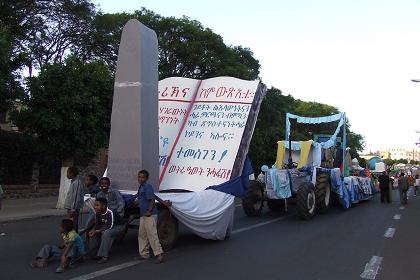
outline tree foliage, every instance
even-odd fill
[[[121,34],[125,24],[129,19],[134,18],[156,31],[159,45],[159,78],[163,79],[168,77],[177,76],[202,79],[223,75],[252,80],[258,78],[260,65],[257,59],[255,59],[250,49],[240,46],[226,46],[221,36],[206,28],[200,22],[187,18],[164,17],[144,8],[133,13],[98,14],[93,22],[93,32],[87,34],[78,53],[84,59],[99,59],[105,61],[113,71],[116,66],[117,57]]]
[[[38,0],[6,0],[0,2],[0,112],[4,112],[10,109],[14,101],[23,95],[22,79],[23,71],[26,67],[31,77],[34,69],[39,70],[45,65],[62,61],[70,53],[70,49],[80,47],[81,43],[81,34],[91,32],[89,27],[95,13],[94,5],[86,0],[58,0],[54,1]]]
[[[23,109],[12,116],[16,124],[27,132],[36,136],[45,149],[55,154],[62,159],[70,159],[79,156],[94,155],[98,149],[107,143],[109,129],[112,94],[113,77],[107,67],[103,63],[91,62],[85,64],[75,57],[68,57],[64,64],[58,63],[49,65],[42,69],[38,77],[30,78],[28,84],[31,94],[22,100]]]

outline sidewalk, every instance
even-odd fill
[[[57,197],[44,197],[40,198],[16,199],[2,200],[2,208],[0,211],[0,222],[9,222],[30,219],[53,216],[61,216],[66,214],[66,210],[60,210],[56,209]]]

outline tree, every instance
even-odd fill
[[[11,42],[10,33],[7,27],[0,24],[0,113],[5,113],[12,108],[13,101],[22,96],[23,92],[23,89],[19,81],[17,71],[20,67],[21,62],[19,58],[11,58]]]
[[[22,100],[23,106],[21,112],[15,112],[12,116],[15,123],[26,132],[37,137],[44,152],[52,152],[62,160],[69,159],[79,156],[85,157],[94,155],[98,149],[104,146],[108,140],[113,83],[113,78],[107,67],[103,63],[93,62],[85,64],[75,57],[69,57],[64,64],[57,63],[44,67],[37,77],[30,78],[28,82],[28,89],[32,93]]]
[[[14,101],[22,96],[23,90],[21,83],[25,66],[29,71],[29,76],[33,75],[33,69],[40,69],[47,64],[62,61],[69,53],[70,49],[80,45],[80,35],[89,32],[90,22],[95,14],[94,5],[87,0],[60,0],[54,1],[38,0],[0,1],[0,112],[5,112],[11,108]]]
[[[186,18],[163,17],[144,8],[131,14],[126,13],[108,14],[98,14],[93,21],[93,32],[86,34],[82,41],[82,45],[76,54],[84,60],[99,59],[109,65],[111,70],[115,70],[120,39],[123,27],[129,19],[134,18],[156,31],[158,37],[159,51],[159,79],[176,76],[203,79],[225,75],[251,80],[258,79],[260,65],[249,49],[239,46],[226,46],[221,36],[206,28],[200,22]]]
[[[284,139],[285,123],[285,116],[293,107],[294,98],[290,95],[286,96],[282,94],[281,90],[274,88],[269,88],[261,105],[261,106],[251,144],[249,154],[253,164],[254,170],[257,174],[259,172],[259,168],[264,164],[271,166],[276,161],[277,141]]]
[[[396,163],[396,161],[391,159],[384,159],[383,161],[386,165],[387,166],[391,167],[392,166]]]

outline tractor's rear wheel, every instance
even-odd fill
[[[338,194],[333,191],[331,193],[330,201],[330,205],[333,206],[340,206],[340,198]]]
[[[296,199],[297,203],[297,213],[300,218],[304,220],[308,220],[312,219],[315,214],[316,202],[316,197],[314,189],[313,184],[309,182],[305,182],[300,185],[300,186],[298,190]]]
[[[178,237],[178,220],[170,213],[169,209],[165,208],[159,208],[158,213],[157,230],[160,242],[164,250],[168,250],[174,247]]]
[[[275,212],[282,212],[286,211],[286,201],[283,199],[268,199],[267,201],[267,205],[270,210],[270,211]]]
[[[323,214],[328,212],[329,208],[331,195],[330,180],[329,175],[324,173],[322,173],[317,175],[317,180],[315,189],[316,201],[316,208],[317,212]]]
[[[259,216],[261,215],[263,207],[264,199],[264,187],[262,183],[257,181],[250,181],[250,185],[248,191],[246,195],[242,200],[242,205],[243,209],[247,216],[253,216],[251,217]]]

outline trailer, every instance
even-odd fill
[[[261,169],[263,175],[258,176],[257,180],[251,182],[250,189],[242,201],[243,210],[249,216],[260,216],[265,202],[271,211],[287,211],[290,203],[296,204],[297,215],[302,219],[308,220],[314,217],[316,213],[327,213],[331,204],[340,205],[344,208],[349,208],[358,202],[371,199],[374,192],[374,185],[372,181],[363,169],[351,169],[351,161],[349,151],[346,147],[346,119],[345,112],[330,116],[310,118],[295,115],[288,113],[286,117],[286,140],[278,142],[276,162],[271,168],[264,165]],[[291,118],[302,124],[314,124],[338,122],[335,132],[327,137],[323,137],[322,141],[291,141]],[[325,156],[335,145],[342,129],[342,156],[343,160],[340,168],[334,168]]]
[[[232,229],[235,208],[234,197],[243,195],[249,184],[248,178],[252,170],[246,158],[262,100],[265,94],[266,86],[258,80],[248,81],[230,77],[219,77],[202,80],[179,77],[171,77],[158,81],[158,55],[157,38],[154,31],[135,20],[130,20],[125,26],[122,34],[118,57],[113,100],[107,170],[107,175],[111,180],[111,185],[122,193],[126,203],[125,216],[126,231],[130,228],[137,228],[138,210],[135,199],[138,187],[137,172],[143,168],[150,172],[149,182],[154,186],[158,212],[158,235],[164,248],[170,248],[175,244],[178,233],[178,224],[182,223],[194,233],[201,237],[215,240],[222,240],[229,236]]]

